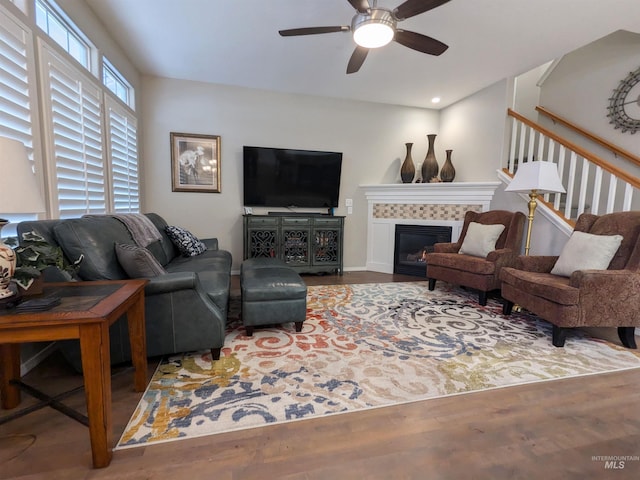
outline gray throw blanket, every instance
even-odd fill
[[[142,214],[132,213],[125,214],[114,214],[108,215],[120,221],[126,226],[138,246],[146,247],[152,243],[161,240],[161,234],[149,218]],[[97,215],[83,215],[86,217],[99,216]]]

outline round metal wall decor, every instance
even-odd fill
[[[640,130],[640,67],[621,80],[619,85],[614,91],[613,95],[609,100],[608,112],[607,116],[611,119],[609,123],[613,124],[615,129],[620,128],[623,133],[629,132],[633,134]]]

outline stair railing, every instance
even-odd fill
[[[640,157],[622,148],[591,132],[560,116],[546,108],[541,106],[536,106],[535,110],[546,117],[550,118],[554,122],[562,125],[610,151],[616,156],[627,160],[640,167]]]
[[[620,169],[594,154],[508,108],[508,115],[512,120],[510,147],[507,164],[502,173],[512,178],[517,168],[518,163],[537,160],[551,161],[557,164],[560,177],[566,190],[566,194],[544,194],[542,202],[564,222],[565,231],[570,231],[579,215],[585,212],[599,214],[640,209],[640,179]]]

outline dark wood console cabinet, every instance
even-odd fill
[[[243,219],[244,233],[244,259],[256,257],[273,257],[281,259],[299,273],[343,273],[343,245],[344,217],[340,216],[318,215],[297,215],[244,215]]]

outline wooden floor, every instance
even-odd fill
[[[0,426],[0,479],[217,479],[301,479],[316,480],[341,479],[638,479],[640,473],[640,368],[625,372],[554,381],[436,399],[248,430],[115,452],[111,465],[106,469],[92,470],[87,428],[51,409],[46,408]],[[70,372],[55,353],[26,376],[28,381],[50,392],[59,392],[81,383],[81,377]],[[114,438],[119,438],[141,395],[132,391],[132,371],[126,370],[113,377]],[[414,277],[348,271],[344,276],[304,276],[308,284],[339,283],[358,283],[421,280]],[[633,457],[606,467],[604,460],[595,460],[594,456]],[[65,400],[70,406],[82,408],[85,398],[79,393]],[[150,362],[150,377],[157,362]],[[239,289],[234,277],[234,293]]]

